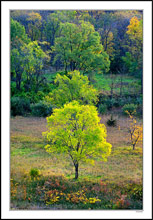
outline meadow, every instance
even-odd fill
[[[120,94],[121,79],[122,77],[123,87],[123,95],[126,94],[136,94],[140,93],[141,87],[141,80],[128,75],[129,74],[124,74],[123,76],[120,74],[114,74],[111,78],[110,74],[95,74],[94,72],[94,78],[92,83],[97,90],[105,92],[106,94],[110,94],[111,91],[112,81],[114,84],[113,90],[114,94]],[[47,79],[48,83],[52,83],[55,79],[57,74],[57,72],[53,72],[49,71],[43,75]],[[60,74],[63,73],[59,71]]]
[[[12,10],[10,14],[10,106],[10,206],[11,210],[31,210],[52,209],[69,210],[95,209],[103,210],[122,209],[143,210],[143,191],[142,187],[143,179],[143,150],[142,146],[143,132],[143,27],[143,11],[135,10],[116,11],[96,10]],[[105,128],[102,124],[107,127],[107,136]],[[49,121],[45,119],[50,116]]]
[[[74,180],[74,168],[71,160],[66,154],[49,154],[44,150],[45,142],[42,136],[42,132],[46,130],[46,119],[39,117],[27,117],[17,116],[11,118],[11,133],[10,131],[11,141],[10,151],[11,159],[11,209],[28,209],[32,210],[41,209],[142,209],[142,188],[143,152],[142,145],[138,144],[134,152],[128,140],[129,136],[128,130],[129,124],[129,120],[127,116],[114,116],[117,120],[117,127],[111,127],[107,126],[106,122],[110,116],[109,114],[101,116],[101,123],[105,124],[107,128],[107,141],[112,144],[112,151],[107,162],[103,162],[95,161],[95,165],[85,164],[81,163],[79,169],[79,180]],[[30,175],[30,169],[38,170],[38,175]],[[142,120],[138,118],[138,123],[142,125]]]

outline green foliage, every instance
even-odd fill
[[[32,179],[35,178],[37,178],[40,174],[39,170],[36,168],[31,168],[30,172],[29,173]]]
[[[126,191],[127,192],[132,196],[134,200],[142,200],[143,198],[143,189],[142,184],[138,183],[132,183],[128,185]]]
[[[142,105],[143,103],[143,99],[141,94],[139,97],[136,97],[136,104],[138,105]]]
[[[122,110],[123,110],[123,112],[124,114],[128,115],[128,113],[131,115],[135,114],[137,109],[137,105],[134,104],[127,104],[123,106]],[[127,113],[127,112],[129,112]]]
[[[37,103],[42,100],[43,100],[46,94],[44,92],[40,91],[39,90],[36,94],[36,92],[32,90],[28,92],[25,92],[22,88],[21,92],[15,91],[17,90],[12,88],[14,93],[14,96],[17,96],[24,99],[28,99],[32,105],[32,103]],[[13,97],[13,94],[12,95]]]
[[[86,76],[81,75],[79,71],[75,71],[73,72],[69,72],[67,77],[65,74],[64,76],[57,74],[55,81],[55,82],[58,86],[56,90],[55,88],[46,98],[47,102],[50,102],[54,104],[58,107],[60,107],[64,105],[66,103],[68,103],[74,100],[76,100],[81,104],[96,104],[97,100],[97,97],[98,93],[96,89],[94,89],[92,85],[89,85],[88,77]]]
[[[10,84],[11,88],[11,95],[12,97],[16,95],[15,94],[17,93],[17,91],[16,87],[15,82],[11,82],[11,86]]]
[[[52,46],[54,45],[55,37],[57,36],[59,29],[60,23],[57,13],[55,13],[57,12],[53,13],[47,16],[47,20],[45,24],[44,30],[44,34],[46,38],[46,39],[50,44]]]
[[[112,126],[115,127],[117,123],[116,119],[113,119],[113,115],[111,115],[111,118],[107,120],[107,124],[108,126]]]
[[[18,22],[14,20],[11,17],[11,30],[10,28],[11,32],[11,49],[16,48],[17,48],[23,44],[24,43],[28,43],[29,41],[28,37],[25,31],[25,27]]]
[[[71,158],[76,169],[80,161],[94,163],[94,159],[98,159],[106,161],[108,156],[110,155],[111,149],[111,144],[106,142],[106,128],[104,124],[100,124],[100,119],[98,116],[98,112],[94,106],[84,105],[80,105],[76,100],[72,102],[64,105],[64,107],[60,109],[54,109],[53,114],[47,118],[48,127],[48,131],[43,133],[43,137],[44,135],[48,141],[48,143],[45,147],[46,151],[50,153],[57,152],[64,152],[68,154]]]
[[[59,37],[55,38],[55,45],[51,48],[55,51],[56,55],[54,59],[54,62],[58,60],[58,59],[61,60],[64,65],[65,69],[66,71],[69,65],[71,70],[72,71],[76,69],[77,69],[90,73],[95,70],[101,72],[107,72],[109,69],[110,64],[109,57],[106,52],[105,52],[101,43],[99,33],[94,30],[94,26],[92,25],[88,22],[81,21],[77,24],[71,23],[65,22],[67,23],[61,23],[60,28],[61,32]]]
[[[130,23],[127,28],[128,29],[127,32],[126,32],[129,38],[128,46],[128,53],[127,51],[125,57],[122,57],[122,58],[125,63],[127,67],[129,72],[133,74],[138,74],[140,78],[142,77],[143,53],[142,54],[143,40],[143,25],[142,20],[140,20],[135,16],[131,18]]]
[[[105,102],[108,109],[109,110],[113,108],[111,107],[113,107],[115,103],[115,99],[113,98],[109,98],[111,97],[107,98],[106,102]]]
[[[107,108],[106,104],[100,104],[98,108],[98,112],[101,114],[105,114],[107,110]]]
[[[11,114],[12,116],[21,115],[25,115],[31,111],[30,106],[30,101],[27,99],[19,97],[12,97],[11,100]]]
[[[41,71],[46,60],[49,59],[48,55],[44,52],[38,44],[37,41],[33,41],[28,44],[24,44],[21,48],[22,54],[23,55],[22,60],[22,65],[24,73],[25,78],[24,82],[26,91],[28,91],[33,87],[35,87],[36,90],[38,90],[38,86],[40,85],[42,81],[41,76]]]
[[[27,17],[28,25],[28,33],[32,41],[38,40],[40,37],[41,23],[42,25],[41,19],[42,19],[40,14],[38,13],[36,13],[32,11],[32,12],[28,14],[28,19]]]
[[[50,104],[43,101],[39,101],[38,103],[32,104],[31,104],[30,108],[31,106],[32,114],[33,116],[44,117],[45,117],[52,114],[53,106]]]
[[[24,44],[28,44],[30,41],[28,38],[26,33],[25,32],[25,27],[18,22],[11,19],[11,55],[11,74],[13,74],[16,82],[16,89],[19,90],[20,90],[21,86],[21,82],[23,77],[23,57],[22,53],[21,48]]]
[[[21,49],[22,49],[23,57],[23,59],[24,71],[30,74],[34,73],[32,72],[36,72],[41,69],[42,69],[43,65],[43,62],[46,57],[47,59],[47,55],[46,55],[38,44],[37,41],[33,41],[28,44],[23,45]]]

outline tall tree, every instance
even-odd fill
[[[92,25],[88,22],[80,21],[79,24],[69,23],[67,22],[60,25],[61,33],[60,31],[60,36],[55,39],[55,45],[53,48],[56,54],[54,61],[58,59],[60,59],[63,63],[66,71],[67,71],[69,66],[71,71],[76,70],[74,69],[82,70],[85,72],[91,73],[92,71],[103,72],[108,72],[110,63],[108,54],[105,52],[101,43],[99,33],[95,31],[93,25]]]
[[[40,14],[38,13],[32,12],[28,14],[28,19],[27,17],[28,25],[28,34],[32,41],[34,41],[40,39],[41,35],[41,31],[40,31],[41,29],[42,21],[41,21],[42,19]]]
[[[10,30],[11,34],[10,32],[11,36],[11,49],[15,48],[19,48],[23,43],[28,43],[30,40],[28,38],[27,34],[26,34],[24,26],[20,24],[20,23],[16,21],[11,18],[10,26],[11,25],[10,29],[11,31]]]
[[[15,78],[16,85],[16,89],[19,90],[21,89],[21,84],[23,73],[23,58],[22,54],[21,49],[22,46],[30,41],[28,38],[26,32],[25,34],[25,29],[23,25],[22,25],[18,22],[11,19],[11,54],[11,78]]]
[[[126,32],[129,38],[128,47],[128,51],[124,57],[122,58],[125,63],[127,67],[129,72],[137,77],[141,78],[141,94],[143,91],[143,72],[142,74],[143,68],[143,25],[142,18],[140,21],[135,15],[132,19],[131,17],[130,23],[127,27],[127,32]]]
[[[56,13],[51,13],[53,14],[48,15],[47,20],[45,24],[44,32],[46,39],[50,44],[50,46],[53,46],[54,45],[55,37],[58,35],[56,35],[59,29],[60,23],[60,21]]]
[[[41,48],[36,41],[34,41],[27,44],[23,45],[21,49],[22,51],[23,56],[22,63],[23,66],[26,79],[25,82],[25,87],[28,92],[33,86],[34,86],[37,91],[39,83],[39,79],[41,75],[41,71],[43,67],[45,59],[49,58],[48,57]]]
[[[75,101],[70,103],[63,106],[65,107],[59,109],[55,109],[52,115],[47,118],[48,127],[48,131],[42,134],[47,138],[48,143],[45,147],[46,151],[50,153],[57,152],[61,153],[65,153],[69,155],[74,165],[75,169],[75,179],[77,179],[79,174],[79,166],[81,162],[89,162],[93,164],[95,160],[100,160],[107,161],[107,157],[111,154],[111,145],[106,140],[106,129],[105,125],[100,123],[100,119],[98,116],[98,112],[94,106],[86,105],[80,105]]]

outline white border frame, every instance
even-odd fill
[[[151,134],[152,126],[151,122],[152,116],[152,99],[151,95],[152,89],[152,62],[152,49],[152,18],[152,1],[118,1],[67,1],[38,1],[34,2],[30,1],[1,1],[2,10],[2,74],[2,144],[1,153],[2,169],[2,196],[1,200],[2,215],[2,219],[28,219],[32,218],[41,219],[71,219],[75,218],[80,219],[123,219],[121,218],[130,219],[151,219],[152,215],[151,210],[152,212],[152,172],[151,168],[152,162],[151,158],[152,152],[152,132]],[[144,116],[143,120],[144,130],[144,138],[143,143],[144,147],[143,162],[143,172],[144,184],[143,182],[144,192],[143,211],[113,211],[100,210],[96,211],[50,211],[9,211],[10,202],[9,204],[9,170],[10,172],[9,163],[9,140],[10,136],[9,132],[10,118],[9,119],[10,111],[10,83],[9,85],[10,78],[9,73],[10,61],[9,54],[10,56],[9,39],[9,10],[17,9],[54,10],[70,9],[75,10],[79,9],[90,10],[120,10],[127,9],[143,10],[144,38],[144,69],[143,73],[144,79],[144,93],[143,97],[144,103]]]

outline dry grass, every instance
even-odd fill
[[[49,155],[44,149],[45,144],[42,136],[42,132],[46,130],[46,118],[22,117],[11,118],[11,171],[12,175],[19,176],[23,176],[29,173],[30,169],[34,167],[39,169],[43,175],[62,174],[68,177],[72,178],[74,173],[73,166],[71,160],[68,156],[63,154]],[[118,182],[134,180],[142,180],[142,147],[139,143],[135,152],[129,147],[128,138],[128,130],[129,122],[127,117],[121,117],[117,119],[117,127],[108,127],[106,124],[107,119],[111,116],[102,116],[100,122],[105,124],[107,128],[107,141],[112,144],[112,152],[107,162],[95,162],[95,166],[87,164],[80,164],[80,177],[97,178],[101,178],[108,181]]]
[[[44,150],[45,143],[42,134],[46,129],[46,118],[26,117],[19,117],[11,118],[11,128],[10,132],[11,140],[10,148],[11,152],[11,178],[15,188],[17,182],[17,194],[13,197],[11,197],[11,209],[28,209],[32,210],[51,209],[115,209],[119,208],[132,209],[141,209],[142,207],[141,193],[142,181],[142,167],[143,163],[142,145],[139,143],[135,151],[133,151],[128,142],[128,130],[129,122],[126,116],[117,118],[117,127],[108,127],[106,123],[110,115],[101,116],[101,123],[105,124],[107,128],[107,141],[112,144],[112,152],[107,162],[95,161],[95,165],[93,166],[89,164],[80,164],[79,169],[79,178],[78,182],[74,182],[74,168],[71,160],[68,155],[62,154],[49,154]],[[100,198],[101,202],[96,204],[87,204],[77,203],[79,204],[68,203],[62,199],[57,203],[47,206],[45,204],[41,197],[50,189],[42,187],[43,177],[47,180],[54,178],[58,178],[58,176],[63,176],[65,179],[61,186],[65,184],[67,185],[67,193],[75,192],[82,189],[82,186],[87,189],[86,193],[87,197]],[[35,181],[30,180],[30,176],[29,173],[32,167],[39,169],[41,175],[39,180]],[[53,189],[58,189],[58,185],[55,184],[50,180],[53,185]],[[133,197],[137,188],[141,190],[136,191],[136,197],[138,194],[138,199]],[[122,197],[127,197],[122,205]],[[37,194],[37,189],[40,189],[40,195]],[[101,179],[105,186],[101,186]],[[138,123],[142,124],[141,119]],[[136,183],[136,187],[132,185]],[[11,191],[13,192],[14,187]]]

